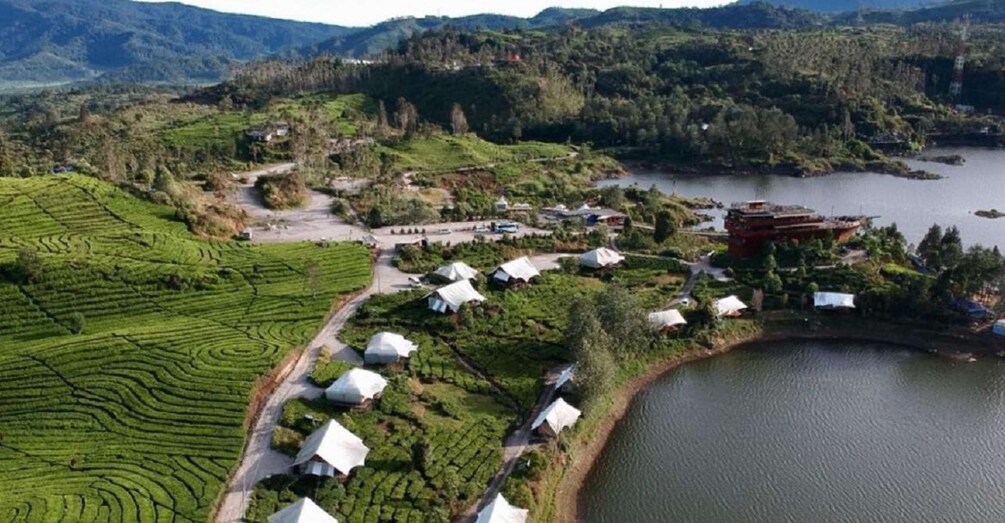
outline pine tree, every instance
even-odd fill
[[[454,135],[458,136],[466,134],[469,129],[468,123],[464,112],[459,103],[454,103],[451,112],[451,121],[452,131]]]

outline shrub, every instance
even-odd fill
[[[354,367],[350,364],[340,360],[336,360],[328,358],[322,358],[316,364],[311,373],[309,378],[312,383],[320,387],[325,388],[329,386],[344,373]]]
[[[84,332],[86,324],[84,315],[79,312],[72,312],[67,319],[67,328],[74,334],[81,334]]]

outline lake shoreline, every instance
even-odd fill
[[[553,521],[563,523],[580,521],[579,514],[584,511],[580,492],[600,456],[604,451],[613,430],[626,414],[638,394],[671,371],[685,364],[712,358],[755,344],[783,341],[816,340],[876,343],[928,353],[955,361],[968,361],[977,356],[994,356],[999,351],[992,339],[975,334],[958,334],[930,331],[904,325],[862,319],[854,316],[830,316],[782,313],[778,315],[768,314],[760,323],[759,330],[733,338],[716,340],[711,348],[697,349],[651,365],[639,375],[621,385],[613,395],[609,408],[593,428],[585,442],[578,438],[572,443],[571,456],[563,468],[555,492]]]

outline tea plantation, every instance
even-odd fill
[[[371,275],[368,252],[362,246],[298,244],[255,245],[198,240],[173,219],[174,210],[137,200],[111,185],[83,176],[24,179],[0,179],[0,521],[206,521],[230,469],[235,465],[245,437],[244,422],[252,384],[292,349],[308,343],[339,295],[366,287]],[[321,283],[309,286],[305,265],[318,264]],[[25,268],[26,252],[34,257],[30,278]]]

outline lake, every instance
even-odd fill
[[[911,160],[907,162],[914,168],[935,172],[946,178],[936,181],[911,180],[873,173],[839,173],[823,177],[799,178],[775,175],[738,175],[702,176],[649,172],[637,172],[625,178],[600,182],[601,186],[615,184],[627,186],[637,183],[645,188],[654,184],[664,191],[691,197],[709,197],[726,204],[757,199],[763,199],[781,203],[806,205],[826,215],[858,215],[877,216],[877,225],[897,224],[910,242],[917,243],[934,222],[944,226],[958,226],[967,244],[978,243],[1005,248],[1005,219],[991,220],[974,216],[975,211],[996,208],[1005,212],[1005,150],[965,149],[932,149],[925,155],[959,154],[968,160],[963,167]],[[717,216],[716,228],[722,229],[721,213],[713,213]]]
[[[1005,362],[987,359],[969,365],[883,345],[833,342],[789,342],[754,345],[717,358],[681,366],[640,393],[618,425],[580,493],[583,520],[592,523],[732,522],[984,522],[1005,520]]]

